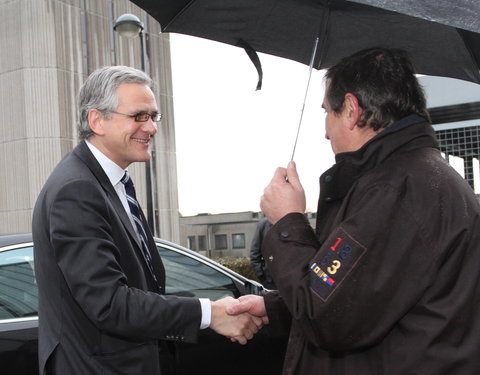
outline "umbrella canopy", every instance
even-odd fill
[[[386,0],[349,0],[359,3],[390,10],[451,26],[458,28],[480,33],[480,19],[477,12],[479,8],[478,0],[433,1],[403,0],[398,1]]]
[[[319,38],[318,48],[312,65],[318,69],[326,68],[336,63],[342,58],[364,48],[376,46],[403,48],[413,56],[416,73],[455,78],[480,83],[480,0],[425,0],[421,2],[412,0],[292,0],[131,0],[159,21],[163,32],[175,32],[209,39],[245,48],[254,61],[256,51],[274,55],[309,64],[315,40]]]

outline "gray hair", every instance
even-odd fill
[[[110,111],[115,111],[118,105],[118,99],[116,93],[117,88],[124,83],[133,83],[146,85],[152,88],[153,82],[151,78],[141,70],[125,66],[107,66],[96,70],[86,79],[79,92],[78,103],[80,114],[80,120],[78,126],[78,133],[81,140],[87,139],[94,134],[91,129],[88,122],[88,114],[90,110],[96,109],[104,113],[106,118],[110,118],[111,114]]]

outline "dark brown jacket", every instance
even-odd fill
[[[480,372],[480,208],[471,188],[443,159],[439,151],[431,125],[418,116],[409,116],[383,131],[356,152],[337,155],[337,163],[320,177],[321,188],[315,233],[302,214],[289,214],[273,226],[265,239],[263,253],[279,290],[266,295],[265,300],[272,327],[289,326],[286,317],[291,320],[290,338],[283,374],[362,375],[471,375]]]

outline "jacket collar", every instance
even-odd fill
[[[391,125],[371,139],[358,150],[353,152],[340,153],[336,155],[336,164],[320,176],[320,200],[328,202],[343,198],[357,179],[368,171],[376,167],[394,154],[419,148],[428,147],[438,148],[438,143],[432,126],[421,116],[414,114],[406,117]]]

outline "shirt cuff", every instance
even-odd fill
[[[200,329],[205,329],[209,327],[211,322],[211,303],[209,299],[203,298],[199,298],[200,304],[201,304],[202,316],[200,327]]]

